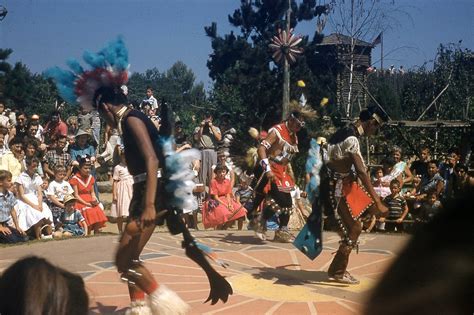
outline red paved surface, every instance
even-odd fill
[[[337,246],[338,237],[332,233],[325,234],[325,249],[315,261],[311,261],[289,244],[257,241],[249,231],[207,231],[194,233],[199,241],[215,249],[221,259],[225,260],[229,265],[228,269],[216,268],[233,284],[234,294],[226,304],[220,303],[216,305],[203,304],[209,293],[207,278],[202,270],[190,260],[185,257],[180,245],[181,236],[172,236],[166,233],[155,233],[143,253],[142,258],[159,282],[176,291],[192,308],[191,314],[237,314],[241,315],[260,314],[358,314],[368,292],[393,259],[395,254],[406,241],[406,237],[382,235],[361,235],[362,246],[359,254],[352,254],[349,266],[350,272],[361,280],[361,284],[356,286],[347,286],[327,281],[326,269],[333,257],[332,253]],[[84,277],[90,297],[91,314],[105,314],[124,313],[129,303],[127,287],[119,278],[112,263],[117,236],[102,236],[92,238],[61,241],[42,242],[28,245],[0,248],[0,271],[17,259],[28,254],[44,256],[54,263],[74,272],[78,272]]]

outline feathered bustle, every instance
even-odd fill
[[[200,152],[195,149],[186,150],[178,153],[174,152],[174,138],[171,136],[167,137],[161,136],[158,141],[165,159],[165,167],[163,171],[163,178],[165,185],[165,190],[168,195],[168,206],[179,209],[195,209],[198,207],[196,199],[193,195],[193,189],[195,188],[194,173],[190,167],[192,161],[200,158]]]
[[[311,139],[310,146],[308,153],[308,155],[305,166],[306,173],[310,174],[310,180],[307,184],[305,190],[308,196],[308,199],[311,205],[317,196],[319,192],[320,178],[319,173],[323,164],[321,157],[320,150],[320,146],[315,139]]]

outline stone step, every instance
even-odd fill
[[[98,181],[97,184],[99,192],[100,193],[112,193],[112,183],[109,181]]]
[[[112,193],[104,192],[106,193],[100,193],[99,196],[100,201],[103,205],[104,207],[104,211],[107,216],[110,214],[111,207],[112,203]]]

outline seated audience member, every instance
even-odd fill
[[[39,155],[37,143],[39,143],[34,139],[29,139],[24,142],[24,158],[23,162],[22,169],[26,169],[26,160],[29,159],[34,158],[38,158],[39,160],[40,153]],[[44,175],[43,169],[40,162],[36,171],[42,178]]]
[[[96,150],[92,144],[93,140],[91,134],[87,131],[79,129],[76,135],[75,140],[75,144],[70,148],[69,152],[71,156],[72,164],[75,166],[71,172],[76,173],[78,169],[77,166],[77,161],[79,157],[85,156],[89,156],[91,163],[91,171],[90,169],[91,174],[96,181],[96,168],[95,170]],[[94,191],[97,198],[99,198],[99,193],[98,188],[96,182],[94,185]]]
[[[49,184],[46,191],[46,195],[50,202],[50,208],[52,212],[53,216],[54,224],[58,222],[64,212],[64,200],[65,196],[75,193],[68,181],[66,180],[67,176],[66,167],[58,165],[60,166],[55,167],[54,174],[54,179]]]
[[[467,174],[468,169],[465,165],[457,164],[454,169],[454,174],[451,175],[451,179],[448,183],[447,187],[447,198],[458,198],[465,194],[469,190],[469,186],[471,185],[472,178]]]
[[[105,149],[101,154],[97,156],[97,161],[96,166],[101,169],[106,171],[112,181],[113,169],[116,165],[114,158],[116,158],[117,148],[121,145],[121,140],[117,128],[111,128],[107,126],[105,133]]]
[[[247,218],[249,221],[249,227],[253,223],[253,219],[255,218],[254,214],[250,212],[253,208],[253,202],[254,198],[253,194],[253,190],[250,186],[250,181],[251,183],[252,178],[244,173],[243,172],[239,179],[239,184],[235,193],[236,201],[240,203],[247,211]],[[251,227],[248,228],[251,229]]]
[[[376,193],[376,194],[382,198],[384,198],[389,195],[390,195],[390,188],[387,184],[388,177],[384,179],[384,174],[383,167],[375,167],[373,186]]]
[[[221,164],[226,166],[228,171],[225,178],[229,180],[231,184],[231,188],[233,189],[235,185],[235,173],[233,169],[234,167],[232,161],[228,157],[229,153],[225,151],[218,151],[217,154],[217,161],[216,165],[212,165],[212,170],[214,170],[217,164]],[[215,178],[216,174],[214,172],[212,178]]]
[[[12,179],[14,182],[23,170],[22,163],[24,157],[23,144],[22,139],[18,137],[14,137],[9,144],[10,152],[8,152],[2,156],[2,164],[0,165],[0,169],[7,170],[12,173]]]
[[[16,124],[14,128],[13,127],[11,136],[14,137],[18,137],[23,140],[23,139],[27,134],[27,115],[23,112],[19,112],[16,116]]]
[[[423,146],[420,151],[420,159],[415,161],[411,164],[410,171],[412,172],[413,176],[417,176],[421,178],[422,176],[427,175],[428,171],[428,163],[430,155],[430,150],[427,146]]]
[[[382,165],[384,176],[381,180],[384,186],[389,187],[390,187],[390,183],[393,179],[397,179],[400,183],[402,186],[403,184],[402,172],[395,171],[396,161],[393,156],[387,156],[381,161]]]
[[[66,124],[61,120],[61,116],[60,112],[56,110],[50,115],[50,119],[44,127],[44,131],[43,133],[46,145],[50,145],[53,140],[57,139],[61,136],[66,136],[68,132],[68,128]]]
[[[451,175],[453,175],[455,166],[459,163],[460,157],[460,153],[458,149],[456,148],[451,148],[448,150],[448,154],[446,158],[446,161],[440,164],[439,167],[439,172],[446,182],[449,181]]]
[[[383,217],[378,220],[381,222],[388,221],[390,222],[385,222],[385,231],[404,231],[403,221],[408,214],[408,208],[407,204],[405,200],[400,194],[401,190],[400,183],[397,179],[391,180],[390,186],[391,194],[384,198],[383,202],[385,203],[389,210],[388,214],[386,218]]]
[[[432,220],[435,215],[437,215],[442,207],[441,203],[438,199],[438,195],[436,191],[431,191],[427,193],[427,198],[422,202],[419,218],[422,222],[428,222]]]
[[[6,145],[5,144],[5,134],[1,132],[0,133],[0,167],[1,169],[2,162],[2,158],[5,154],[9,152],[9,151]]]
[[[77,199],[75,207],[80,210],[86,221],[88,228],[88,232],[90,235],[92,231],[96,234],[100,233],[100,229],[104,226],[107,219],[103,211],[103,205],[98,200],[93,189],[95,181],[91,173],[91,160],[89,156],[78,157],[79,171],[70,179],[70,183],[74,191],[74,197]]]
[[[32,125],[37,126],[37,131],[35,135],[34,136],[42,143],[44,142],[44,138],[43,135],[44,129],[41,125],[39,119],[40,121],[40,117],[38,114],[34,114],[31,116],[30,123]]]
[[[445,181],[445,185],[443,193],[446,195],[449,184],[450,181],[454,179],[455,175],[455,166],[459,164],[460,158],[460,153],[458,149],[456,148],[452,148],[448,150],[448,154],[445,161],[439,165],[439,172]]]
[[[23,139],[24,143],[28,142],[36,142],[37,150],[41,152],[45,152],[46,148],[46,145],[44,145],[42,140],[41,137],[38,137],[39,128],[40,126],[38,122],[34,120],[28,124],[27,130],[27,134]]]
[[[0,279],[0,314],[5,315],[47,314],[62,315],[83,315],[88,314],[89,302],[83,279],[78,275],[73,274],[63,269],[54,266],[44,259],[38,257],[30,256],[19,260],[4,271]]]
[[[8,127],[9,123],[9,119],[8,115],[6,115],[5,111],[5,107],[4,103],[0,101],[0,126],[7,127]]]
[[[233,198],[230,180],[225,177],[228,171],[226,165],[218,164],[214,170],[215,178],[211,180],[210,190],[211,200],[206,202],[205,203],[203,209],[203,221],[205,228],[214,227],[225,229],[235,220],[238,220],[238,227],[240,231],[243,226],[243,220],[244,222],[246,211],[244,207]]]
[[[17,214],[15,208],[17,201],[13,193],[9,191],[12,183],[11,182],[12,176],[10,172],[4,170],[0,170],[0,243],[14,243],[26,241],[25,236],[26,234],[19,226]],[[13,223],[13,226],[10,225],[10,222]]]
[[[83,236],[87,235],[87,225],[84,218],[79,210],[75,209],[75,204],[77,200],[73,195],[68,195],[64,197],[63,203],[64,205],[64,210],[59,218],[58,223],[56,227],[56,231],[54,234],[54,238],[70,237],[75,236]]]
[[[53,218],[51,211],[47,205],[43,200],[43,192],[41,187],[44,182],[36,172],[39,162],[38,158],[31,158],[26,160],[26,169],[15,181],[18,198],[18,203],[17,207],[19,218],[19,224],[22,230],[26,231],[30,235],[37,239],[46,238],[52,238]]]
[[[394,179],[399,177],[401,175],[400,179],[401,181],[401,185],[402,189],[403,187],[406,183],[411,183],[413,179],[413,176],[406,162],[402,160],[402,150],[399,146],[394,146],[391,151],[392,155],[392,157],[394,160],[396,164],[394,165],[392,170],[390,174]]]
[[[55,142],[54,149],[48,151],[44,159],[44,170],[46,174],[47,174],[49,178],[54,179],[55,177],[55,171],[54,173],[55,168],[61,166],[66,168],[66,177],[69,177],[71,174],[71,169],[72,159],[70,154],[63,151],[67,143],[67,139],[66,136],[59,136]]]
[[[72,161],[76,161],[78,157],[82,156],[89,155],[94,163],[95,159],[96,150],[92,143],[93,139],[88,131],[83,130],[79,129],[75,136],[75,144],[70,148],[70,152]]]
[[[64,147],[64,151],[70,154],[70,150],[72,146],[73,147],[75,143],[75,133],[73,134],[68,134],[67,137],[67,143],[65,149]]]
[[[83,106],[80,106],[79,112],[77,116],[77,121],[78,129],[88,131],[92,129],[92,114],[90,110],[87,110],[87,108]]]
[[[423,200],[427,197],[427,193],[434,190],[440,197],[444,189],[445,182],[441,175],[439,174],[438,169],[438,163],[435,159],[428,162],[428,174],[422,177],[419,185],[417,189],[418,194],[416,197],[417,200]]]
[[[75,135],[79,129],[78,121],[78,117],[76,116],[70,116],[66,121],[68,131],[68,135]]]

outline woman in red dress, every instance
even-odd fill
[[[94,190],[94,184],[95,180],[91,174],[91,161],[89,156],[78,157],[79,166],[79,170],[69,181],[74,190],[74,197],[78,199],[74,207],[82,212],[81,213],[85,219],[88,227],[88,233],[89,235],[93,229],[94,234],[98,234],[100,229],[105,226],[107,219],[103,211],[103,206],[97,199]]]
[[[227,167],[222,164],[218,164],[214,170],[216,177],[211,180],[210,189],[210,194],[212,199],[205,203],[203,209],[203,221],[205,228],[214,227],[221,227],[225,230],[233,220],[238,220],[238,228],[242,230],[243,223],[246,213],[246,209],[238,202],[233,197],[230,179],[225,178],[228,171]]]

